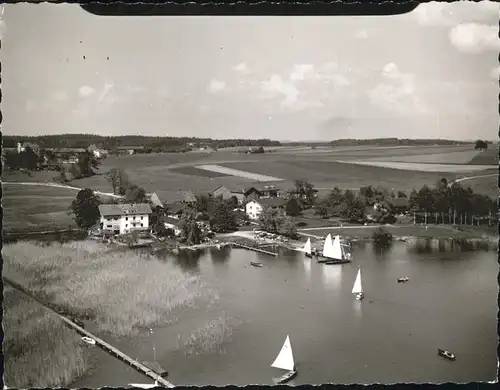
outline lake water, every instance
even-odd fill
[[[200,272],[203,278],[219,289],[220,301],[214,307],[185,310],[178,323],[150,333],[146,331],[133,340],[110,340],[125,352],[141,360],[154,360],[169,371],[169,380],[177,385],[273,384],[273,379],[284,373],[270,366],[289,333],[299,375],[289,384],[433,382],[464,382],[494,380],[496,375],[498,267],[496,251],[463,252],[425,249],[426,245],[417,250],[405,243],[394,243],[391,249],[382,253],[368,244],[353,249],[353,263],[342,265],[322,265],[298,252],[283,252],[276,258],[239,249],[208,250],[177,261],[189,272]],[[98,367],[70,387],[123,386],[130,382],[151,383],[151,380],[97,349]],[[204,321],[223,316],[229,325],[223,342],[216,351],[186,354],[179,346]],[[361,266],[365,299],[358,303],[351,294],[358,267]],[[437,356],[437,348],[448,349],[456,354],[458,360],[451,362]],[[265,263],[263,268],[249,266],[250,260]],[[410,277],[409,283],[397,283],[397,277]]]

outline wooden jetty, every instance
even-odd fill
[[[62,321],[82,335],[94,339],[97,345],[106,351],[134,368],[138,371],[148,376],[157,382],[161,386],[171,388],[175,387],[172,383],[166,380],[162,375],[166,375],[166,371],[160,368],[160,372],[159,373],[154,370],[159,368],[159,364],[156,368],[155,365],[151,364],[151,368],[142,363],[141,363],[127,355],[103,340],[97,337],[66,317],[60,314],[45,303],[36,297],[19,284],[4,277],[4,281],[10,285],[42,305],[48,310],[52,312],[59,317]]]
[[[270,251],[265,250],[261,248],[248,246],[246,245],[235,242],[232,242],[231,245],[236,247],[253,251],[269,255],[273,256],[277,256],[279,254],[278,253]]]

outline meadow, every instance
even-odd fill
[[[57,229],[68,229],[76,227],[73,216],[70,212],[71,203],[75,198],[78,192],[74,190],[54,187],[42,186],[29,186],[14,184],[3,184],[3,228],[7,231],[39,231]]]
[[[101,332],[109,332],[116,336],[129,336],[135,334],[142,328],[155,327],[175,322],[182,311],[200,305],[209,306],[218,301],[218,292],[213,288],[203,283],[199,276],[186,273],[170,262],[162,262],[150,255],[111,247],[92,241],[78,241],[64,244],[54,243],[46,245],[28,241],[5,245],[3,249],[4,263],[3,274],[29,291],[58,309],[78,318],[92,320]]]
[[[43,388],[62,387],[67,385],[80,376],[88,369],[88,351],[82,343],[77,333],[65,326],[57,316],[33,300],[9,286],[5,284],[3,306],[4,310],[3,327],[5,333],[3,342],[4,354],[4,381],[8,387],[21,389],[34,387]]]

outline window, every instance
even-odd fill
[[[143,216],[141,216],[141,220],[143,220]]]
[[[125,220],[128,221],[128,217],[125,217]]]
[[[107,228],[111,228],[113,226],[111,225],[107,225]]]
[[[125,226],[127,229],[128,225],[128,224],[126,224]]]
[[[135,218],[137,217],[133,216],[133,220],[137,219]]]
[[[141,223],[141,227],[143,227],[143,223]]]

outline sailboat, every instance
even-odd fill
[[[310,258],[312,258],[312,247],[310,238],[308,238],[306,244],[304,245],[303,250],[306,256]]]
[[[330,234],[328,234],[327,238],[324,245],[323,252],[323,256],[325,259],[319,261],[328,264],[338,264],[350,262],[350,260],[345,254],[340,241],[340,236],[337,235],[333,241]]]
[[[159,382],[155,381],[154,384],[150,384],[134,383],[129,383],[129,386],[136,387],[136,388],[149,389],[157,387],[162,387],[157,383]]]
[[[274,361],[270,366],[276,368],[289,371],[279,377],[277,383],[282,384],[287,382],[293,378],[297,373],[294,362],[293,354],[291,346],[289,334],[286,339],[278,355]]]
[[[364,296],[361,279],[361,271],[359,267],[356,279],[353,286],[352,293],[353,294],[355,295],[356,299],[356,300],[360,301],[362,300]]]

